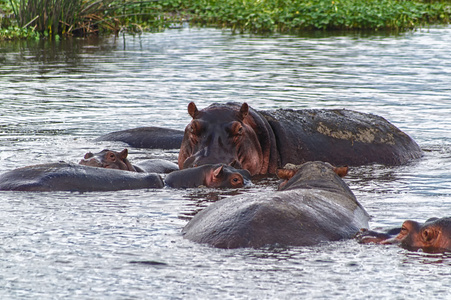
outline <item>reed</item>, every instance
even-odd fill
[[[84,36],[101,32],[118,32],[125,29],[138,28],[140,31],[143,24],[155,27],[164,27],[161,16],[162,12],[157,0],[144,1],[134,0],[10,0],[10,5],[14,14],[17,26],[22,31],[31,31],[39,33],[41,35],[52,37],[56,35],[71,35]]]

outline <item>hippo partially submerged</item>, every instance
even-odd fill
[[[30,166],[13,170],[0,175],[0,190],[31,191],[77,191],[81,192],[94,191],[111,191],[133,189],[156,188],[162,188],[164,185],[160,176],[154,173],[146,173],[128,172],[121,170],[93,167],[76,164],[60,162]]]
[[[344,109],[330,110],[295,110],[255,111],[245,103],[213,104],[199,111],[192,101],[188,106],[188,111],[193,119],[186,127],[178,159],[179,167],[183,168],[210,163],[225,163],[248,170],[252,175],[258,174],[275,173],[277,167],[290,163],[299,164],[304,162],[317,160],[329,162],[334,165],[349,165],[354,166],[375,163],[387,165],[397,165],[404,164],[410,160],[421,157],[422,153],[417,144],[407,135],[381,117]]]
[[[314,245],[324,241],[332,241],[351,238],[362,228],[367,228],[369,216],[348,187],[334,171],[332,165],[321,162],[309,162],[302,165],[294,176],[282,187],[280,191],[253,193],[230,197],[214,203],[194,216],[184,228],[182,232],[185,238],[195,242],[208,244],[220,248],[257,247],[276,244],[300,246],[307,245]]]
[[[108,149],[105,149],[97,153],[89,152],[85,154],[83,159],[79,163],[79,164],[87,166],[104,168],[124,170],[136,172],[136,168],[131,164],[127,158],[128,154],[128,149],[124,149],[120,152],[112,151]]]
[[[396,230],[397,236],[392,236],[393,232],[384,233],[380,233],[372,231],[362,230],[359,234],[357,238],[362,243],[391,244],[398,244],[407,250],[416,251],[420,249],[426,252],[435,253],[440,252],[451,251],[451,217],[447,217],[443,218],[432,218],[423,223],[410,220],[405,221],[400,229]]]
[[[105,168],[125,170],[130,171],[136,172],[159,173],[169,173],[179,169],[175,163],[166,160],[160,159],[151,159],[145,160],[141,162],[137,165],[132,165],[128,159],[128,149],[124,149],[120,152],[107,149],[105,149],[97,153],[89,152],[85,154],[83,159],[79,163],[79,164],[88,166]]]
[[[183,138],[183,132],[179,130],[170,129],[158,127],[141,127],[137,128],[112,132],[104,135],[96,139],[98,141],[121,141],[138,148],[161,149],[175,149],[179,148]]]
[[[201,186],[216,188],[240,188],[249,184],[251,179],[250,173],[246,170],[233,168],[233,167],[221,164],[214,165],[205,165],[173,172],[167,175],[164,181],[167,186],[177,188],[195,188]]]

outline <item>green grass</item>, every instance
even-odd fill
[[[277,32],[288,33],[317,30],[379,30],[402,31],[434,24],[449,24],[451,13],[451,0],[434,1],[430,0],[262,0],[115,0],[0,0],[0,39],[30,37],[36,38],[47,37],[51,38],[67,35],[84,35],[104,33],[117,33],[123,30],[138,32],[145,30],[161,30],[173,24],[188,20],[192,26],[207,26],[231,29],[236,32],[269,33]]]

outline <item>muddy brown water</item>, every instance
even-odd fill
[[[346,181],[372,217],[370,224],[373,229],[386,229],[400,225],[405,218],[420,221],[435,217],[451,216],[451,27],[424,29],[399,35],[365,35],[361,34],[302,36],[279,35],[268,37],[237,35],[214,29],[173,29],[161,33],[91,39],[6,42],[0,43],[0,172],[32,164],[62,161],[76,162],[87,152],[108,148],[119,150],[126,146],[113,142],[93,142],[94,138],[112,131],[143,126],[160,126],[182,130],[188,122],[187,104],[194,100],[200,109],[216,101],[245,101],[257,109],[294,108],[346,108],[381,115],[413,137],[424,151],[424,158],[405,166],[388,168],[376,165],[351,169]],[[82,193],[58,192],[34,193],[0,191],[0,298],[6,299],[297,299],[301,297],[323,299],[395,299],[414,298],[449,299],[451,287],[451,254],[430,254],[406,251],[396,246],[361,245],[352,240],[327,243],[311,247],[269,247],[258,249],[219,250],[182,239],[181,229],[192,215],[213,201],[239,193],[251,193],[273,189],[277,181],[268,177],[245,189],[235,190],[190,189],[186,190],[146,190]],[[129,148],[129,159],[135,163],[147,158],[163,158],[176,160],[178,150],[168,151]]]

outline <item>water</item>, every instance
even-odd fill
[[[187,104],[194,100],[200,109],[216,101],[246,101],[256,109],[293,108],[346,108],[381,115],[412,136],[424,150],[424,158],[406,166],[390,168],[375,165],[351,169],[346,181],[372,217],[370,226],[376,230],[399,226],[406,218],[421,221],[434,217],[451,216],[451,27],[426,29],[400,35],[325,35],[299,37],[282,35],[267,37],[236,35],[213,29],[181,29],[140,36],[81,40],[0,43],[0,173],[27,165],[60,161],[78,162],[85,152],[108,148],[119,150],[127,146],[118,142],[93,142],[94,138],[112,131],[143,126],[159,126],[182,130],[188,122]],[[0,298],[8,299],[298,299],[302,297],[324,299],[391,299],[420,298],[449,299],[451,286],[451,255],[409,252],[395,246],[361,245],[352,240],[302,247],[222,250],[196,244],[182,238],[181,230],[189,217],[213,201],[237,193],[273,189],[276,181],[270,177],[247,189],[227,191],[202,189],[180,190],[144,190],[84,193],[54,192],[42,193],[0,192]],[[154,157],[175,160],[178,152],[129,148],[131,162]]]

